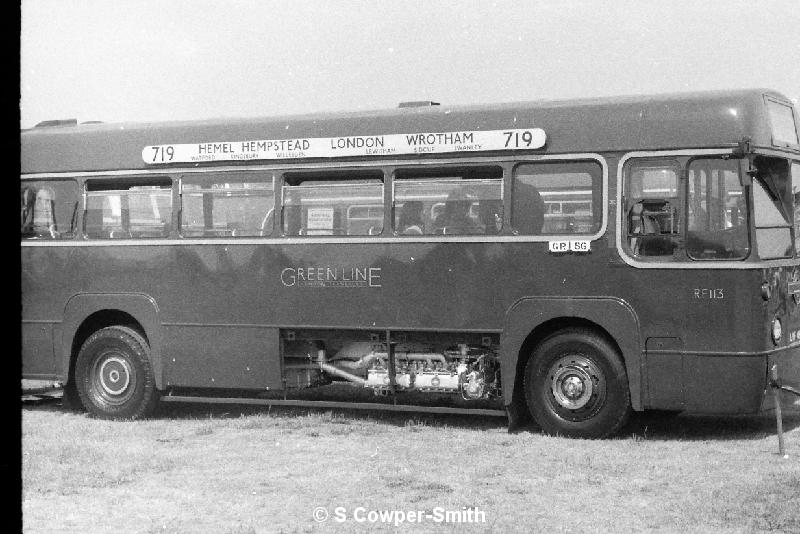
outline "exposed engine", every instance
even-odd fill
[[[402,342],[392,346],[394,350],[391,357],[384,342],[346,341],[342,343],[330,343],[334,346],[331,357],[323,341],[309,340],[285,342],[284,367],[287,387],[304,388],[320,386],[336,381],[345,381],[364,387],[370,388],[377,394],[409,391],[456,394],[467,400],[491,399],[501,396],[500,367],[494,344],[477,346],[459,343],[447,348],[419,342]],[[394,357],[394,373],[390,372],[390,359]]]
[[[409,390],[429,392],[443,392],[460,394],[465,400],[473,400],[497,397],[500,393],[500,377],[499,366],[494,352],[485,347],[470,347],[466,345],[459,345],[457,349],[447,350],[440,353],[432,352],[394,351],[395,366],[394,381],[396,391]],[[360,361],[367,366],[366,387],[373,388],[377,393],[390,392],[392,380],[389,367],[389,352],[371,352]]]

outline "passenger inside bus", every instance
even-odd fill
[[[397,228],[401,234],[410,235],[423,234],[424,224],[422,220],[422,216],[423,206],[421,201],[404,201],[400,214]]]
[[[435,226],[438,232],[445,234],[471,234],[482,233],[482,229],[469,215],[470,208],[472,203],[465,192],[456,190],[450,193],[445,204],[445,208],[444,213],[439,216],[435,222]]]
[[[501,232],[503,222],[502,213],[502,201],[498,199],[484,199],[479,202],[479,214],[481,222],[484,226],[485,234],[497,234]]]
[[[537,188],[530,184],[523,181],[517,181],[514,186],[514,194],[512,198],[513,203],[512,208],[512,224],[516,232],[523,235],[538,235],[542,233],[545,220],[545,213],[546,207],[541,195]]]

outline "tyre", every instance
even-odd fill
[[[144,417],[153,411],[160,397],[155,386],[155,379],[150,360],[150,348],[145,339],[133,329],[121,326],[111,326],[97,331],[86,340],[80,350],[75,367],[75,379],[78,392],[82,403],[90,414],[105,419],[134,419]]]
[[[569,328],[550,335],[540,342],[534,350],[526,365],[524,383],[526,403],[533,418],[547,434],[579,438],[604,438],[618,431],[625,423],[631,412],[630,397],[625,367],[617,350],[606,338],[590,330],[581,328]]]

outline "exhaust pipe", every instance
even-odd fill
[[[366,385],[367,381],[360,377],[347,372],[328,363],[325,358],[325,353],[324,349],[320,349],[318,352],[317,362],[321,370],[325,372],[345,379],[358,384],[362,386]]]

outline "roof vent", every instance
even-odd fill
[[[425,100],[427,101],[413,101],[403,102],[399,103],[399,108],[423,107],[437,106],[441,104],[438,102],[431,101]]]
[[[62,119],[58,120],[48,120],[40,122],[35,125],[35,128],[53,127],[62,126],[73,126],[77,125],[77,119]]]

